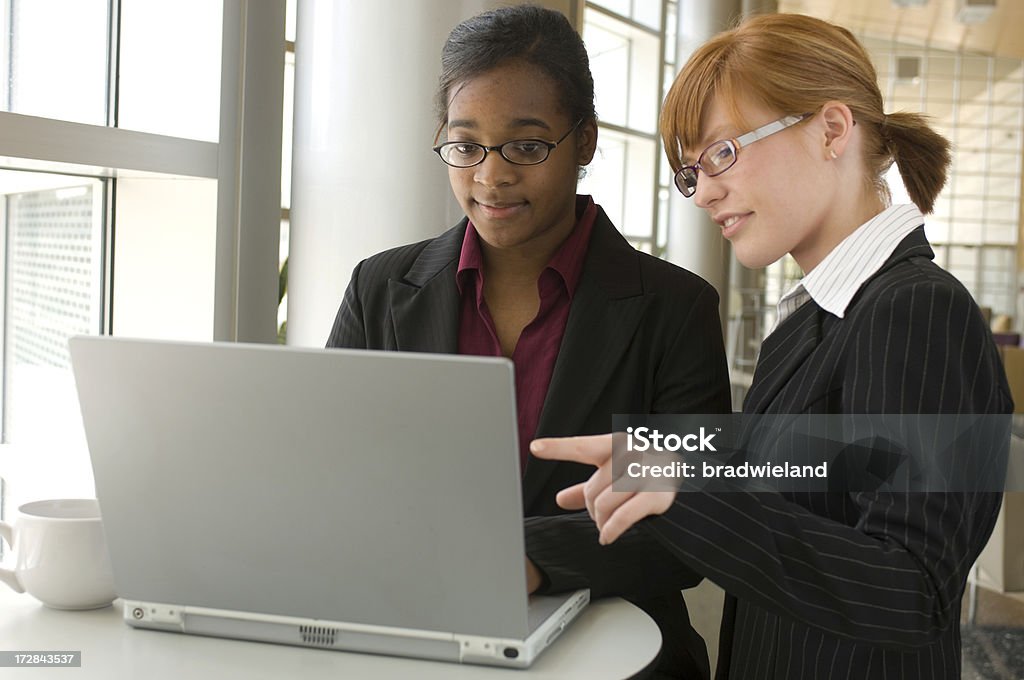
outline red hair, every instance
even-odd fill
[[[923,114],[904,112],[885,114],[876,72],[867,51],[848,30],[821,20],[798,14],[765,14],[749,18],[736,27],[711,38],[692,55],[674,81],[663,106],[660,128],[669,162],[674,171],[683,165],[683,154],[699,143],[710,103],[716,98],[732,115],[733,122],[743,130],[750,126],[739,113],[740,102],[756,103],[781,114],[797,115],[816,111],[829,101],[841,101],[849,107],[864,139],[865,183],[889,203],[889,192],[883,175],[895,161],[911,199],[925,213],[930,213],[945,182],[950,158],[950,143],[931,128]]]

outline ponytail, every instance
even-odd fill
[[[933,211],[935,202],[946,181],[948,167],[951,161],[950,142],[928,126],[927,118],[920,113],[898,112],[886,115],[880,129],[880,134],[886,153],[896,164],[904,184],[911,199],[925,215]]]

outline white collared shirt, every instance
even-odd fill
[[[860,226],[835,247],[817,266],[782,297],[778,304],[778,318],[775,327],[811,298],[823,309],[842,319],[851,301],[863,283],[876,273],[892,254],[900,242],[925,221],[922,214],[914,204],[901,204],[891,206]]]

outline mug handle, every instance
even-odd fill
[[[0,581],[6,584],[19,594],[25,592],[18,580],[15,571],[3,568],[0,568]],[[11,525],[5,522],[0,521],[0,536],[13,550],[13,529]]]

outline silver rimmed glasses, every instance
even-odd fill
[[[545,162],[552,151],[574,131],[578,128],[584,119],[579,119],[571,129],[555,142],[535,139],[512,140],[496,146],[488,146],[473,142],[461,141],[451,141],[432,148],[447,165],[458,168],[467,168],[475,166],[483,162],[489,152],[496,151],[508,162],[518,165],[536,165]]]
[[[813,114],[807,114],[786,116],[732,139],[716,141],[707,147],[700,155],[695,164],[682,166],[675,174],[674,182],[678,190],[686,197],[692,197],[697,189],[698,170],[711,178],[724,173],[735,164],[740,149],[798,123]]]

